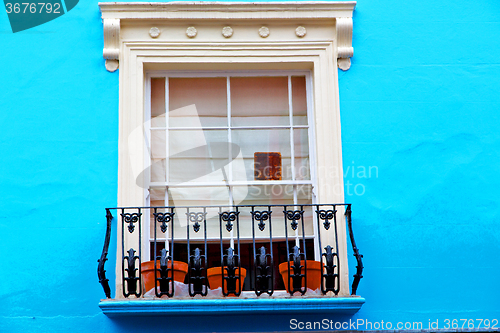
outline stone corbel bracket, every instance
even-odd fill
[[[104,44],[103,56],[106,60],[105,64],[107,71],[113,72],[118,69],[119,61],[119,50],[120,46],[119,42],[120,32],[120,19],[107,19],[103,19]]]
[[[351,65],[351,61],[350,59],[353,55],[352,39],[353,27],[353,21],[351,17],[341,18],[336,19],[337,42],[338,52],[338,58],[337,62],[339,68],[345,71],[349,69]]]

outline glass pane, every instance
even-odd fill
[[[223,184],[227,179],[228,170],[230,147],[227,142],[227,130],[169,130],[169,174],[168,181],[172,184],[206,182],[217,182]]]
[[[164,182],[166,177],[166,166],[165,162],[166,152],[166,130],[151,130],[151,170],[150,168],[152,182]]]
[[[176,206],[176,213],[174,217],[175,229],[175,239],[185,239],[186,237],[188,223],[187,214],[187,209],[179,207],[186,206],[197,206],[190,209],[190,212],[204,212],[202,206],[221,206],[228,205],[229,201],[229,192],[228,187],[204,187],[170,188],[168,192],[170,200],[168,205]],[[206,209],[207,238],[220,238],[219,221],[219,208],[210,207]],[[203,222],[199,233],[194,232],[192,227],[193,223],[190,221],[190,239],[203,239],[204,235]]]
[[[294,165],[295,169],[295,180],[311,180],[310,171],[309,144],[308,137],[308,129],[294,129],[294,153],[295,161]]]
[[[254,129],[252,130],[232,130],[232,142],[240,147],[241,151],[241,155],[244,163],[240,164],[241,168],[233,168],[233,180],[238,181],[254,180],[256,175],[255,164],[255,153],[262,153],[271,152],[281,154],[281,175],[283,180],[291,180],[291,163],[290,140],[290,129],[284,129],[274,130]]]
[[[231,103],[231,126],[260,126],[283,125],[289,125],[288,81],[288,77],[235,77],[230,79]]]
[[[152,78],[151,81],[151,127],[165,127],[165,78]]]
[[[166,159],[153,159],[152,157],[151,162],[151,181],[154,182],[165,182],[166,180]]]
[[[292,95],[293,117],[293,125],[307,125],[307,110],[306,85],[305,76],[292,76],[291,80],[292,82]]]
[[[216,127],[227,126],[227,97],[226,78],[169,78],[169,127]]]

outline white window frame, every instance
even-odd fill
[[[130,140],[131,134],[138,130],[145,137],[144,123],[146,119],[145,101],[148,97],[145,89],[146,71],[153,70],[310,70],[313,88],[312,93],[316,147],[316,176],[319,184],[316,193],[318,203],[344,203],[339,96],[337,67],[346,70],[350,67],[350,58],[353,54],[352,43],[352,15],[356,2],[344,2],[268,2],[264,3],[206,2],[138,3],[98,3],[101,9],[104,29],[104,56],[108,71],[115,71],[119,64],[119,140],[118,177],[118,207],[145,206],[147,198],[144,188],[137,184],[137,177],[143,170],[145,158],[149,158],[144,140]],[[346,229],[343,219],[338,226],[340,269],[340,296],[349,296]],[[121,297],[121,243],[117,243],[116,297]],[[322,233],[322,243],[333,243],[333,233]],[[230,36],[221,34],[221,29],[229,25],[235,33]],[[187,27],[195,27],[198,33],[194,38],[186,35]],[[270,37],[260,34],[261,26],[270,29]],[[117,227],[117,238],[121,238],[121,230]],[[125,236],[125,243],[135,241]]]

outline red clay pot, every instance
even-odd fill
[[[207,270],[207,277],[209,281],[210,289],[216,289],[220,287],[222,287],[222,280],[221,267],[212,267]],[[241,268],[241,275],[239,269],[240,268],[236,268],[236,275],[240,274],[241,282],[241,289],[240,287],[241,290],[246,276],[246,270],[245,268]],[[225,284],[224,292],[227,293],[227,284]]]
[[[312,260],[307,260],[307,288],[314,290],[321,288],[321,277],[322,273],[321,268],[321,262]],[[289,274],[287,261],[279,265],[279,270],[283,278],[285,285],[286,290],[290,291],[288,283],[289,283]],[[293,274],[293,261],[290,261],[290,269]],[[301,267],[305,264],[304,260],[301,260]],[[304,274],[304,267],[301,270],[301,274]],[[302,279],[302,287],[304,287],[304,279]]]
[[[142,279],[145,287],[145,292],[146,292],[154,288],[155,284],[154,271],[154,261],[148,261],[141,264]],[[184,283],[185,276],[188,271],[188,264],[180,261],[174,261],[174,281],[180,282]],[[160,267],[160,261],[157,261],[157,266],[158,270]],[[157,277],[160,278],[160,272],[161,271],[157,270]],[[168,267],[171,268],[171,264],[170,261]]]

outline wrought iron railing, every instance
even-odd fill
[[[318,294],[339,294],[341,282],[340,267],[346,264],[339,259],[339,237],[343,234],[338,218],[344,217],[357,264],[350,294],[355,295],[363,271],[362,258],[354,240],[350,204],[305,204],[301,205],[208,206],[194,207],[127,207],[106,209],[107,226],[104,246],[98,267],[98,277],[107,298],[112,297],[104,269],[110,241],[114,211],[120,224],[122,265],[121,270],[123,297],[133,296],[140,297],[146,293],[143,264],[143,242],[151,242],[151,273],[154,284],[154,295],[173,297],[177,283],[185,283],[190,296],[207,296],[209,290],[219,287],[223,296],[238,296],[245,290],[252,291],[258,296],[265,294],[271,295],[280,287],[292,295],[297,294],[304,295],[310,286],[316,285]],[[208,236],[208,221],[218,221],[218,238]],[[153,236],[143,239],[143,222],[150,219]],[[183,261],[187,271],[178,275],[175,265]],[[212,280],[207,271],[215,265],[210,271],[219,274],[219,281]],[[305,219],[309,223],[308,228],[314,230],[312,237],[306,228]],[[281,230],[282,234],[273,236],[273,230]],[[277,270],[279,263],[283,281]],[[242,223],[247,227],[242,235]],[[316,268],[316,274],[307,267]],[[242,246],[248,249],[245,256]],[[250,272],[245,281],[246,269]]]

